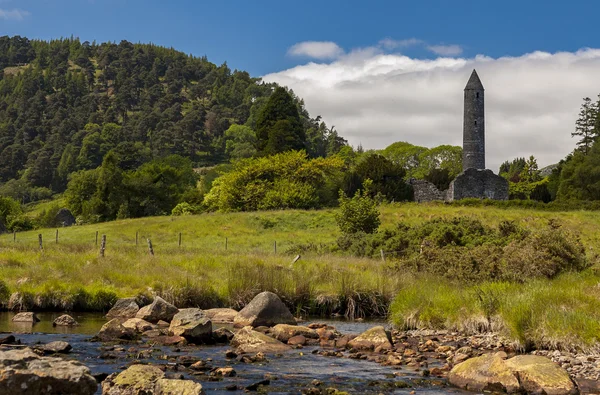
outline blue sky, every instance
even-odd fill
[[[311,115],[320,115],[354,145],[377,149],[399,140],[430,147],[442,144],[462,145],[462,90],[473,68],[477,69],[486,90],[486,152],[488,168],[496,171],[503,161],[534,154],[541,166],[557,162],[573,150],[576,142],[571,136],[583,96],[597,97],[600,92],[600,47],[597,23],[600,12],[600,1],[508,0],[353,1],[313,1],[233,0],[229,1],[83,0],[0,0],[0,35],[18,35],[41,39],[76,36],[83,40],[151,42],[207,58],[218,65],[227,60],[228,65],[292,88],[304,100]]]
[[[226,61],[231,67],[247,70],[256,76],[288,68],[305,60],[287,54],[288,49],[296,43],[306,41],[331,41],[346,49],[370,46],[386,38],[401,40],[416,38],[430,45],[459,45],[465,57],[483,54],[490,56],[518,55],[536,50],[553,52],[561,50],[570,51],[589,46],[595,46],[598,39],[597,18],[600,12],[600,1],[449,1],[445,0],[427,1],[277,1],[267,0],[261,1],[235,0],[231,1],[81,0],[0,0],[0,8],[6,12],[0,19],[0,34],[17,35],[44,39],[74,35],[86,40],[111,41],[125,39],[136,42],[151,42],[172,47],[197,55],[206,55],[215,63]],[[404,51],[413,56],[427,58],[436,54],[416,46]]]

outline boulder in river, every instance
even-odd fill
[[[547,358],[533,355],[522,355],[505,360],[498,354],[486,354],[479,357],[471,358],[455,366],[448,375],[448,380],[454,385],[472,391],[489,391],[513,393],[545,394],[549,395],[568,394],[578,394],[577,390],[566,371]]]
[[[348,346],[355,349],[368,350],[373,350],[377,348],[385,348],[390,349],[392,348],[391,335],[387,332],[385,330],[383,326],[378,326],[371,328],[361,334],[348,342]]]
[[[156,329],[157,327],[156,325],[142,319],[138,318],[131,318],[121,324],[126,328],[128,328],[140,333]]]
[[[238,314],[238,311],[228,308],[216,308],[204,310],[205,315],[210,319],[212,323],[228,324],[232,324],[236,315]]]
[[[93,395],[97,389],[97,384],[89,369],[78,362],[64,360],[60,358],[48,357],[40,357],[28,348],[18,350],[0,351],[0,394],[27,394],[66,395],[70,394],[85,395]]]
[[[190,380],[170,379],[165,378],[164,372],[156,366],[136,364],[131,366],[123,372],[110,374],[102,383],[102,395],[139,395],[143,394],[148,395],[199,395],[204,394],[201,384],[195,382]]]
[[[577,394],[577,389],[566,371],[549,359],[545,357],[533,355],[520,355],[506,360],[506,365],[518,378],[522,388],[525,392],[533,394],[545,394],[549,395],[570,394]]]
[[[12,319],[13,322],[32,323],[36,323],[40,321],[38,317],[32,312],[23,312],[16,314]]]
[[[67,314],[64,314],[55,319],[53,323],[53,326],[75,326],[79,325],[77,321],[71,316]]]
[[[72,346],[68,343],[63,341],[55,341],[36,347],[36,349],[48,354],[52,354],[61,353],[65,354],[70,352],[72,350]]]
[[[278,340],[285,343],[293,337],[301,335],[307,338],[318,339],[319,337],[318,333],[314,330],[307,327],[294,325],[282,324],[278,324],[271,329],[271,334]]]
[[[234,317],[234,327],[243,327],[248,326],[257,327],[262,326],[271,327],[280,324],[296,325],[296,321],[290,311],[276,294],[267,291],[259,294]]]
[[[115,318],[104,324],[101,328],[99,332],[96,336],[96,339],[102,341],[127,340],[132,340],[136,337],[136,333],[132,329],[124,327],[119,319]]]
[[[209,341],[212,337],[212,324],[210,319],[205,315],[203,311],[197,308],[180,309],[179,312],[173,316],[169,329],[169,334],[173,336],[182,336],[191,341]]]
[[[290,347],[271,337],[262,333],[255,331],[250,327],[244,327],[237,332],[230,343],[233,347],[237,347],[237,350],[241,353],[254,353],[258,352],[267,353],[279,353],[287,351],[291,349]]]
[[[180,310],[173,305],[167,302],[157,295],[154,300],[151,304],[140,309],[137,313],[135,317],[145,320],[152,323],[157,323],[162,320],[163,321],[170,322],[175,314]]]
[[[125,319],[134,318],[140,309],[135,299],[136,298],[122,298],[117,300],[117,301],[114,305],[105,316],[109,319],[118,318]]]

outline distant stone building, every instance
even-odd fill
[[[508,181],[502,177],[496,175],[490,170],[486,170],[485,163],[485,121],[484,88],[477,73],[474,69],[464,90],[463,148],[463,172],[452,181],[447,191],[440,191],[432,184],[426,181],[418,180],[410,180],[414,190],[415,201],[420,202],[439,200],[453,201],[468,198],[503,200],[508,200]]]

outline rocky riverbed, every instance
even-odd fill
[[[449,384],[448,377],[452,369],[464,362],[482,355],[493,357],[496,364],[510,364],[510,358],[519,353],[509,342],[496,335],[465,336],[445,331],[388,331],[379,323],[303,322],[296,324],[271,295],[239,313],[224,309],[201,312],[196,309],[179,310],[161,300],[149,307],[134,306],[131,299],[120,301],[120,307],[99,323],[106,323],[93,338],[88,334],[77,334],[77,326],[52,334],[35,333],[13,333],[0,336],[0,369],[7,370],[2,364],[4,350],[30,351],[43,358],[54,358],[58,361],[77,361],[87,368],[98,386],[95,392],[115,395],[142,393],[168,393],[255,392],[278,394],[389,394],[414,393],[433,394],[468,393]],[[592,352],[586,355],[536,351],[543,361],[556,361],[550,365],[569,373],[566,380],[582,393],[600,393],[598,386],[599,359]],[[493,377],[484,372],[483,388],[502,390]],[[519,388],[527,383],[512,373],[508,374]],[[59,322],[74,323],[63,316]],[[474,383],[463,387],[475,389]],[[0,390],[4,382],[0,373]],[[555,393],[545,387],[548,394]]]

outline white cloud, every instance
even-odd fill
[[[443,144],[462,145],[463,90],[473,68],[476,68],[486,90],[486,153],[487,167],[497,172],[499,165],[505,160],[535,154],[540,167],[557,162],[573,150],[576,141],[571,135],[583,96],[596,97],[600,91],[600,49],[585,49],[575,52],[548,53],[536,52],[516,57],[493,58],[481,55],[469,59],[441,57],[436,59],[417,59],[401,55],[386,54],[379,48],[368,48],[351,52],[328,64],[310,63],[265,76],[265,81],[275,81],[291,88],[304,99],[308,110],[313,116],[320,115],[354,145],[361,143],[365,148],[380,149],[396,141],[407,141],[414,144],[432,147]]]
[[[8,9],[0,9],[0,19],[21,21],[22,20],[26,17],[30,15],[31,14],[27,11],[22,10],[18,9],[6,10]]]
[[[398,48],[403,48],[422,44],[424,43],[421,39],[412,38],[400,40],[395,40],[390,38],[386,38],[379,41],[379,45],[384,48],[390,50]]]
[[[306,41],[294,45],[288,50],[288,54],[294,56],[302,56],[322,60],[331,59],[335,59],[344,54],[344,50],[334,42],[326,41]]]
[[[426,47],[430,51],[438,55],[445,56],[457,56],[461,54],[462,54],[463,50],[461,46],[457,45],[430,45]]]

